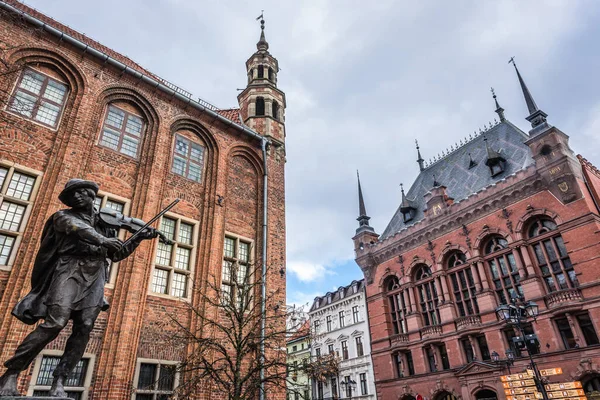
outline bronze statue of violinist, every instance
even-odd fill
[[[143,240],[157,237],[166,240],[163,234],[149,225],[176,204],[176,200],[147,224],[140,220],[126,217],[111,210],[97,210],[93,204],[99,188],[97,183],[80,179],[70,179],[58,198],[71,209],[59,210],[49,218],[43,229],[40,248],[35,259],[31,281],[31,292],[18,302],[11,313],[25,324],[33,324],[41,319],[45,321],[26,337],[16,350],[14,356],[5,362],[7,369],[0,379],[0,396],[20,395],[17,389],[18,374],[26,369],[44,347],[58,336],[69,320],[73,320],[72,334],[67,341],[63,355],[53,374],[53,381],[50,393],[51,397],[66,397],[64,384],[68,375],[82,357],[94,324],[100,312],[109,309],[104,296],[104,289],[108,260],[115,262],[130,256]],[[119,227],[134,233],[127,241],[123,242],[116,237]]]

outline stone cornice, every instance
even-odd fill
[[[364,253],[356,259],[358,264],[368,264],[371,258],[373,263],[378,264],[408,250],[419,247],[428,241],[460,228],[461,225],[470,223],[511,204],[521,200],[545,189],[541,177],[533,165],[501,181],[478,192],[459,202],[450,205],[444,215],[432,218],[428,217],[384,240],[367,246]]]

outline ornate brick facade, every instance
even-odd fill
[[[279,101],[276,116],[271,111],[258,116],[248,103],[254,96],[240,97],[240,109],[221,110],[196,102],[182,90],[172,86],[123,56],[34,10],[15,1],[6,1],[0,12],[0,40],[3,45],[2,60],[9,72],[0,77],[2,100],[0,135],[0,166],[6,173],[2,194],[5,201],[11,200],[6,191],[10,180],[22,173],[35,179],[27,201],[21,203],[26,210],[19,227],[0,230],[1,237],[12,241],[0,266],[0,362],[12,355],[17,345],[31,329],[9,315],[13,306],[28,291],[31,268],[44,223],[50,215],[63,207],[56,197],[67,180],[75,176],[100,182],[102,194],[125,205],[129,215],[148,220],[177,197],[182,201],[168,214],[170,218],[193,226],[194,238],[188,277],[178,295],[174,296],[175,282],[170,274],[163,293],[153,288],[155,275],[156,241],[144,242],[132,257],[121,262],[105,290],[112,307],[99,318],[86,352],[89,379],[81,398],[124,399],[133,397],[140,359],[174,363],[181,358],[186,348],[169,346],[157,340],[157,324],[167,320],[167,315],[179,315],[183,325],[194,326],[198,321],[182,307],[185,301],[203,308],[191,287],[200,287],[213,275],[220,281],[225,233],[252,241],[255,262],[262,263],[264,198],[267,198],[266,264],[271,267],[266,283],[268,292],[281,288],[280,297],[272,300],[284,305],[285,281],[278,271],[285,266],[284,149],[284,94],[277,88],[273,78],[250,80],[245,94],[269,91]],[[43,123],[41,113],[49,94],[37,100],[34,112],[15,109],[11,104],[17,90],[28,85],[15,86],[26,70],[36,75],[33,80],[51,79],[65,89],[62,108],[55,122],[52,116]],[[143,129],[133,157],[121,143],[117,151],[101,140],[109,105],[141,118]],[[176,171],[173,157],[177,136],[201,147],[200,177]],[[20,381],[20,389],[31,393],[40,363],[40,356]],[[250,59],[269,56],[267,66],[276,71],[276,60],[258,45],[259,49]],[[62,349],[69,332],[64,332],[48,346],[48,351]],[[222,398],[207,387],[206,391],[198,394],[198,399]],[[272,388],[269,398],[283,399],[284,389]],[[265,173],[268,181],[268,193],[263,197]],[[268,141],[265,152],[261,148],[263,137]],[[90,47],[79,48],[73,42],[78,41]],[[277,309],[274,304],[267,304],[267,310]]]
[[[363,222],[368,219],[361,197],[361,224],[354,239],[356,260],[365,274],[377,395],[382,399],[414,400],[418,394],[432,400],[504,399],[504,390],[498,377],[508,373],[506,365],[492,361],[492,352],[498,352],[502,360],[506,350],[512,348],[515,331],[497,318],[495,308],[519,294],[539,305],[541,314],[526,332],[538,334],[539,347],[532,348],[539,369],[561,367],[565,374],[551,378],[551,382],[581,380],[587,393],[600,390],[600,330],[599,281],[600,223],[599,209],[600,177],[598,170],[582,157],[575,157],[568,144],[568,136],[546,122],[545,115],[534,103],[519,74],[529,109],[533,129],[527,135],[505,119],[503,109],[496,103],[500,121],[448,152],[441,158],[425,166],[419,153],[420,175],[407,193],[402,192],[402,201],[395,216],[381,236]],[[530,362],[524,349],[513,348],[518,353],[511,372],[523,371]]]

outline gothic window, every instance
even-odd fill
[[[438,308],[438,304],[439,298],[435,284],[434,279],[431,275],[430,267],[424,264],[417,265],[415,276],[416,288],[417,291],[421,314],[423,319],[423,323],[425,326],[436,325],[440,323],[440,316]]]
[[[408,299],[408,294],[405,290],[400,290],[399,282],[397,277],[393,276],[387,279],[387,281],[385,286],[388,293],[388,299],[390,307],[390,311],[392,326],[395,334],[403,333],[407,332],[406,318]]]
[[[31,120],[52,128],[57,126],[64,107],[67,96],[68,89],[67,85],[49,76],[29,68],[26,68],[20,77],[9,101],[8,110]]]
[[[257,97],[256,100],[256,110],[255,115],[258,116],[264,116],[265,114],[265,101],[263,97]]]
[[[14,263],[15,254],[20,242],[32,208],[38,181],[37,176],[17,167],[7,165],[0,165],[0,266],[10,266]]]
[[[134,114],[130,107],[118,107],[110,103],[107,108],[105,117],[99,141],[100,145],[134,158],[138,157],[140,145],[145,124],[141,116]]]
[[[250,286],[249,286],[251,274],[249,270],[251,261],[251,252],[252,246],[251,242],[232,235],[225,235],[222,271],[222,281],[221,285],[222,297],[223,302],[228,303],[235,299],[237,307],[248,301]],[[317,321],[314,322],[315,329],[319,328],[318,327]]]
[[[535,259],[545,281],[547,288],[549,292],[577,287],[578,281],[561,235],[557,230],[557,226],[555,222],[547,218],[540,218],[532,222],[527,231],[530,245],[535,255]]]
[[[171,171],[176,174],[197,182],[201,183],[204,157],[204,147],[197,143],[191,141],[180,135],[175,135],[175,143],[172,168]]]
[[[168,217],[166,216],[161,219],[160,228],[167,238],[173,241],[173,245],[160,242],[157,245],[155,260],[155,265],[151,285],[151,292],[181,298],[190,298],[188,288],[190,275],[192,271],[195,242],[194,235],[195,225],[180,218]]]
[[[272,105],[272,114],[273,118],[278,119],[279,115],[279,104],[276,102],[278,101],[273,100]]]
[[[485,261],[489,268],[493,283],[493,286],[500,304],[508,304],[513,297],[524,295],[520,283],[520,278],[516,261],[506,239],[499,235],[492,235],[484,244],[484,249]]]
[[[479,310],[476,298],[476,290],[475,283],[470,266],[466,262],[466,255],[460,251],[456,251],[451,253],[447,260],[448,275],[450,279],[455,303],[461,317],[469,315],[478,314]]]

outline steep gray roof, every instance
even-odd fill
[[[399,231],[423,219],[424,215],[425,202],[424,195],[432,189],[433,185],[434,175],[437,182],[447,187],[447,193],[456,202],[460,201],[494,183],[525,168],[533,163],[529,147],[523,143],[530,137],[508,121],[503,121],[452,152],[440,160],[426,167],[418,176],[406,195],[407,199],[417,208],[413,219],[405,224],[399,207],[386,228],[381,235],[379,240],[383,240],[393,235]],[[505,171],[492,178],[489,167],[485,164],[487,153],[484,138],[487,138],[488,145],[494,150],[499,152],[506,160]],[[469,153],[477,165],[469,169],[470,160]]]
[[[319,296],[315,298],[313,303],[310,309],[310,312],[314,311],[320,308],[334,303],[345,298],[360,292],[360,291],[364,289],[365,283],[364,279],[359,280],[353,280],[349,285],[345,286],[341,286],[334,292],[328,292],[323,296]]]

